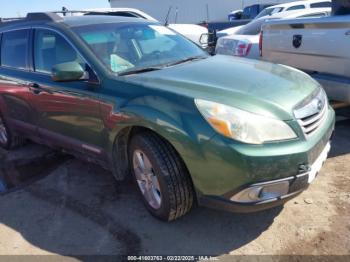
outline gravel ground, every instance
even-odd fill
[[[172,223],[163,223],[150,216],[143,206],[133,184],[129,182],[119,184],[115,183],[110,173],[97,166],[63,155],[58,154],[42,146],[30,144],[18,150],[0,153],[0,157],[8,159],[2,163],[11,163],[0,168],[0,175],[10,184],[21,185],[0,196],[0,255],[32,255],[55,254],[73,257],[80,255],[118,255],[122,254],[135,255],[182,255],[191,254],[210,255],[229,261],[233,255],[325,255],[350,255],[350,117],[350,110],[339,110],[338,115],[344,115],[337,120],[336,132],[331,153],[322,171],[308,190],[281,207],[253,214],[236,214],[211,210],[204,208],[197,208],[183,218]]]

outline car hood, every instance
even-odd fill
[[[175,93],[192,98],[203,99],[221,103],[254,113],[284,120],[288,120],[293,119],[293,109],[304,100],[314,94],[318,90],[320,85],[309,76],[295,69],[285,66],[260,61],[234,57],[217,55],[206,59],[182,64],[157,71],[134,75],[126,76],[125,80],[154,89],[160,89],[164,91]]]
[[[202,26],[190,24],[170,24],[168,27],[172,29],[186,37],[192,41],[200,45],[203,45],[200,43],[200,39],[202,35],[203,34],[208,33],[208,29]]]

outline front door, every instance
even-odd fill
[[[90,69],[85,61],[68,41],[65,37],[55,31],[47,29],[35,29],[34,36],[33,59],[34,57],[34,71],[32,81],[33,89],[37,91],[32,93],[31,98],[32,103],[35,107],[38,119],[39,134],[49,143],[53,143],[68,149],[82,153],[95,156],[103,154],[102,145],[102,136],[103,124],[100,113],[99,100],[99,85],[88,80],[81,81],[61,82],[56,82],[52,80],[51,73],[53,66],[58,64],[70,62],[77,62],[81,64],[83,68]],[[89,74],[93,74],[92,69]]]

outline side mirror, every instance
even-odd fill
[[[209,41],[209,34],[207,33],[203,33],[200,37],[199,42],[201,43],[199,44],[206,45],[207,45]]]
[[[86,79],[86,73],[85,71],[79,63],[75,62],[67,62],[65,63],[57,64],[53,66],[52,71],[52,77],[53,81],[60,82],[71,81],[75,81],[82,80]]]

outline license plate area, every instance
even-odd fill
[[[311,169],[308,176],[308,183],[311,183],[315,178],[321,169],[323,165],[323,164],[326,160],[331,147],[329,141],[319,156],[311,166]]]

